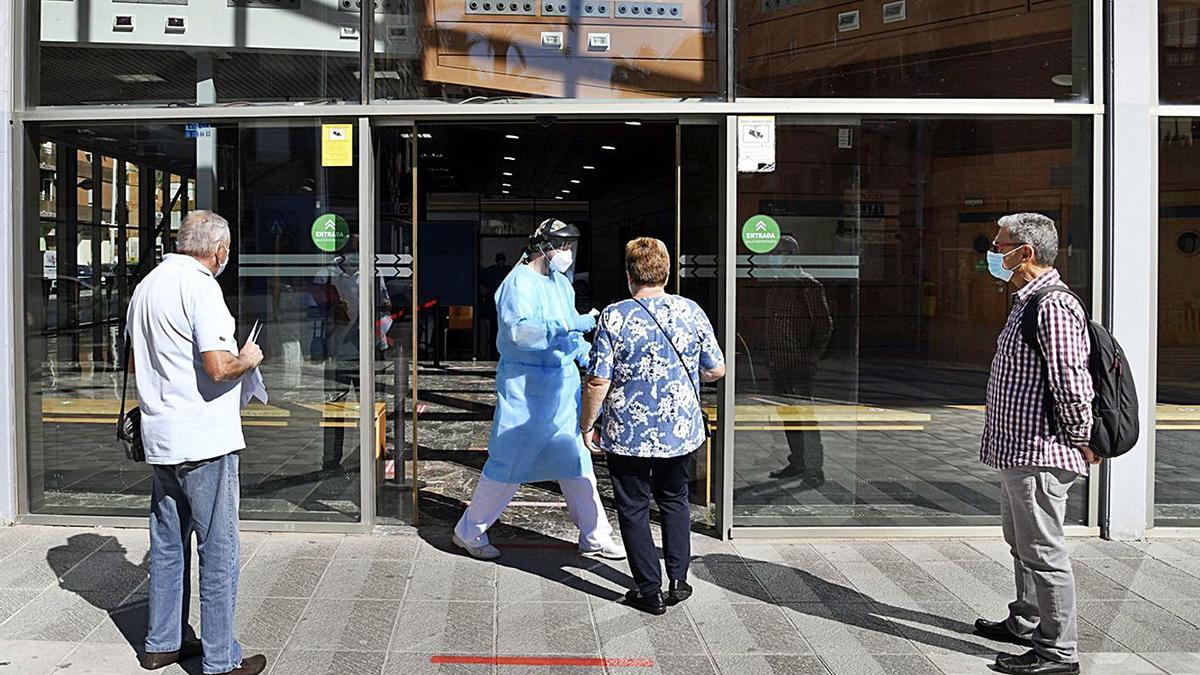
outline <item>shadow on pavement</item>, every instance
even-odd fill
[[[47,561],[58,578],[60,587],[77,595],[93,606],[104,611],[132,649],[131,659],[135,664],[142,656],[148,628],[148,604],[143,594],[134,595],[148,580],[148,553],[137,566],[128,560],[126,550],[117,538],[88,533],[70,536],[66,544],[51,548],[47,554]],[[178,664],[186,673],[197,675],[202,673],[200,659],[196,658]],[[81,558],[84,551],[94,552],[77,565],[71,563]],[[189,625],[185,639],[195,639],[195,634]],[[185,581],[185,596],[189,590]]]
[[[713,569],[729,569],[737,565],[745,567],[745,575],[753,575],[743,558],[729,554],[710,554],[693,558],[692,575],[706,582],[751,599],[776,604],[785,604],[796,611],[863,629],[890,635],[895,635],[939,649],[953,651],[968,655],[977,655],[990,652],[988,646],[915,627],[911,624],[920,624],[967,635],[972,634],[973,626],[948,617],[882,603],[856,589],[828,581],[797,567],[757,560],[752,563],[772,579],[786,579],[789,584],[803,584],[817,600],[777,603],[763,584],[745,579],[735,584],[730,576],[713,574]],[[895,625],[888,619],[893,619],[903,623]],[[820,608],[825,611],[813,611],[809,608]]]

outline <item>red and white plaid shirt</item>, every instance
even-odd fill
[[[998,340],[987,389],[985,424],[980,450],[980,459],[984,464],[1000,469],[1022,466],[1052,467],[1086,474],[1087,464],[1078,448],[1089,443],[1092,421],[1093,384],[1087,366],[1090,348],[1086,314],[1078,301],[1068,293],[1051,293],[1039,304],[1039,337],[1044,349],[1057,416],[1057,434],[1051,433],[1050,411],[1045,410],[1045,377],[1039,355],[1023,341],[1021,329],[1021,318],[1029,297],[1040,288],[1053,285],[1064,285],[1057,270],[1050,270],[1014,294],[1014,304]]]

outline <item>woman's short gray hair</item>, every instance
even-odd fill
[[[230,233],[228,222],[222,217],[209,210],[196,210],[188,213],[182,221],[176,236],[176,250],[180,253],[203,258],[216,254],[218,246],[223,243],[228,244],[230,240]]]
[[[1012,241],[1030,245],[1033,249],[1038,264],[1046,266],[1054,266],[1059,250],[1059,234],[1054,221],[1045,215],[1034,213],[1017,213],[1001,217],[997,224],[1002,228],[1007,228]]]

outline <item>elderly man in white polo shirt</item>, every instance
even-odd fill
[[[132,343],[146,460],[154,469],[150,521],[149,627],[141,666],[154,670],[202,654],[202,670],[207,674],[257,675],[266,667],[262,654],[244,658],[233,633],[239,564],[239,453],[245,446],[240,420],[241,377],[259,365],[263,352],[250,340],[237,349],[234,322],[215,277],[223,271],[232,253],[228,222],[210,211],[193,211],[184,218],[177,235],[177,254],[169,254],[136,288],[128,309],[127,334]],[[195,532],[199,557],[202,642],[188,639],[190,541]]]

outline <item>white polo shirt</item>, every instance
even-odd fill
[[[137,285],[129,304],[127,329],[133,344],[138,399],[142,416],[142,436],[148,464],[168,465],[205,460],[245,448],[240,418],[241,381],[215,383],[203,368],[201,353],[224,350],[236,355],[235,322],[226,305],[221,289],[211,272],[196,259],[186,255],[170,254]]]

